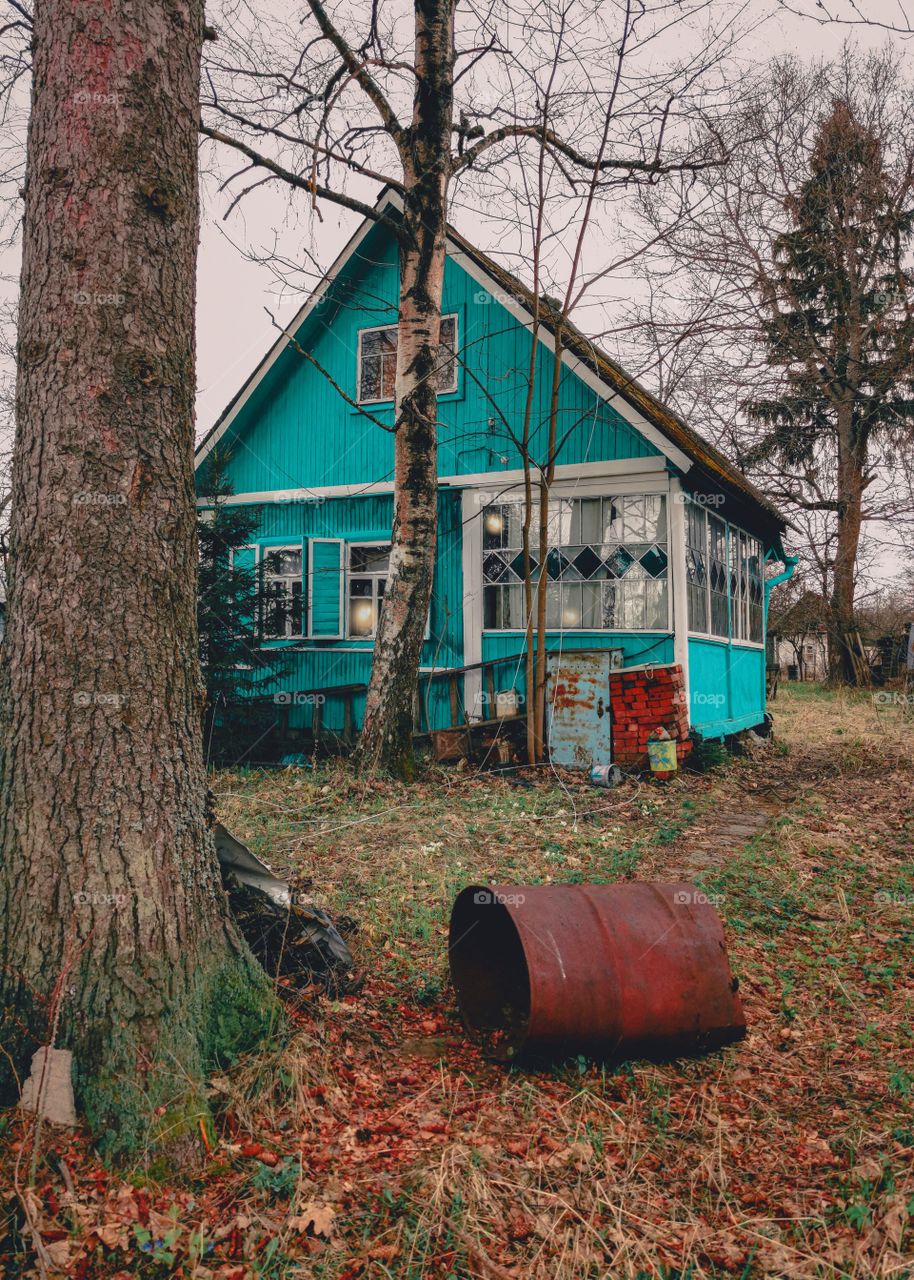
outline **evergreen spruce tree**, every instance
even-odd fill
[[[211,762],[234,763],[243,758],[270,729],[276,711],[249,703],[252,697],[266,692],[270,683],[282,670],[285,662],[275,649],[265,651],[259,638],[266,604],[259,565],[237,554],[251,545],[260,521],[257,509],[228,503],[234,491],[227,474],[228,456],[218,449],[208,457],[202,485],[205,507],[198,512],[199,572],[198,623],[201,668],[206,697],[203,727],[205,756]]]
[[[747,461],[771,460],[816,482],[822,500],[814,505],[834,515],[837,532],[830,597],[832,678],[853,681],[854,672],[845,638],[854,621],[854,595],[865,491],[875,475],[877,445],[887,448],[911,434],[914,418],[914,284],[908,261],[914,227],[914,210],[897,201],[895,180],[877,135],[856,117],[847,101],[837,101],[820,127],[810,162],[810,174],[788,209],[791,226],[773,241],[777,270],[773,279],[760,279],[769,363],[785,371],[780,394],[748,405],[750,415],[769,429]]]

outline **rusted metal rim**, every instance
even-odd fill
[[[616,1057],[707,1049],[735,1040],[745,1034],[745,1018],[727,957],[721,921],[707,897],[689,883],[623,883],[612,885],[469,886],[459,894],[453,906],[450,930],[450,973],[462,1015],[469,1030],[490,1034],[495,1054],[508,1060],[527,1054],[561,1055],[580,1050]]]

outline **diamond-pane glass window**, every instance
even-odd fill
[[[641,564],[651,577],[656,578],[661,577],[667,568],[667,555],[666,550],[655,545],[642,555],[640,559]]]
[[[595,550],[593,546],[585,546],[575,556],[573,562],[575,568],[581,575],[582,579],[588,579],[605,576],[605,570],[602,560]]]
[[[485,580],[491,582],[501,582],[508,574],[508,569],[502,557],[496,553],[485,554],[483,566]]]
[[[562,498],[550,501],[548,510],[545,596],[547,627],[552,630],[667,630],[669,626],[667,516],[664,495],[626,495],[617,497]],[[523,558],[522,553],[523,501],[505,501],[490,505],[482,511],[483,536],[484,626],[495,631],[524,628]],[[530,530],[531,581],[536,586],[540,568],[538,519],[533,519]]]
[[[605,563],[607,568],[613,577],[622,577],[628,570],[634,561],[634,557],[630,553],[625,547],[621,546],[615,548],[608,557]]]

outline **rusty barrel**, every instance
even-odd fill
[[[491,1033],[496,1054],[508,1060],[526,1054],[555,1056],[582,1050],[608,1057],[674,1053],[716,1047],[745,1035],[745,1018],[727,956],[721,920],[705,895],[690,883],[627,882],[609,885],[469,886],[459,894],[452,909],[449,944],[451,977],[464,1021],[470,1030]]]

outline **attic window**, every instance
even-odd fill
[[[398,326],[393,325],[359,331],[358,366],[359,402],[366,403],[389,401],[395,396]],[[448,315],[441,318],[439,360],[437,372],[437,392],[440,394],[457,391],[457,362],[455,358],[457,335],[457,315]]]

